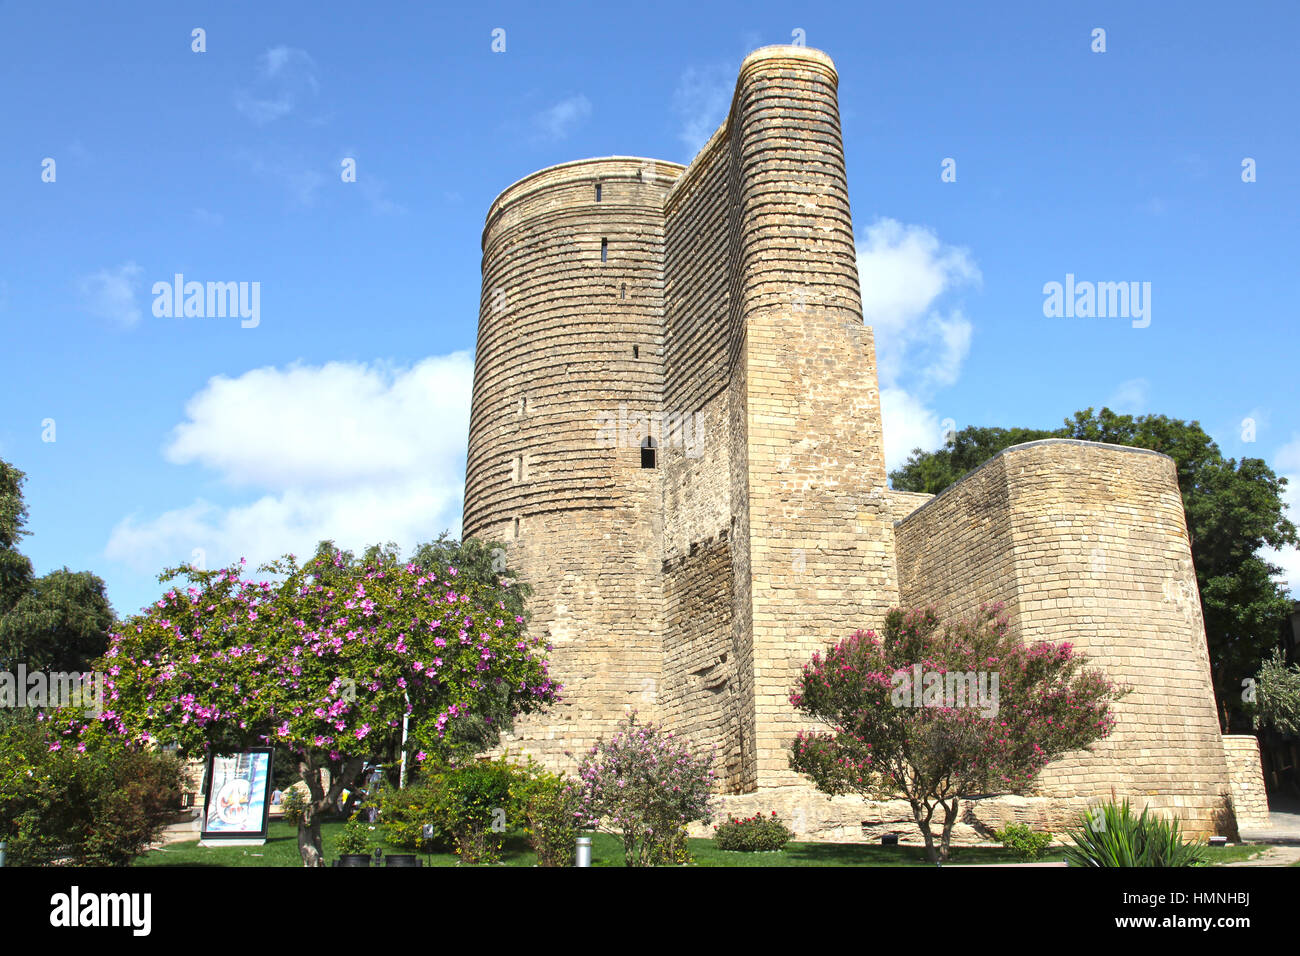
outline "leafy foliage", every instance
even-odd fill
[[[364,820],[359,815],[354,815],[344,826],[337,839],[336,848],[340,855],[368,855],[375,849],[377,837],[377,827]]]
[[[1281,570],[1258,555],[1263,546],[1278,548],[1299,543],[1295,525],[1285,516],[1283,496],[1287,483],[1258,458],[1228,459],[1199,424],[1158,415],[1132,416],[1091,408],[1077,412],[1055,431],[966,427],[935,453],[915,449],[905,465],[889,475],[895,489],[938,493],[1010,445],[1052,436],[1146,448],[1168,455],[1175,461],[1189,531],[1222,729],[1248,728],[1250,719],[1239,693],[1242,678],[1254,674],[1271,648],[1291,606],[1284,586],[1275,579]]]
[[[125,866],[157,838],[179,806],[183,777],[182,763],[170,755],[124,743],[113,735],[94,731],[76,743],[57,728],[62,725],[36,714],[0,724],[0,840],[6,841],[8,858],[13,865],[46,865],[60,861],[81,866]]]
[[[1053,835],[1049,832],[1038,832],[1023,824],[1011,824],[1000,830],[994,831],[994,838],[1023,861],[1028,862],[1036,861],[1046,854],[1051,845]]]
[[[578,776],[578,824],[587,829],[602,829],[621,836],[627,866],[646,866],[674,859],[677,846],[684,849],[683,828],[692,821],[708,822],[710,815],[710,790],[715,774],[711,768],[714,755],[696,753],[690,742],[651,723],[641,724],[634,712],[620,724],[612,738],[599,740],[581,759]]]
[[[28,512],[22,497],[23,472],[0,459],[0,667],[10,671],[20,662],[30,671],[82,672],[105,650],[114,616],[101,578],[89,572],[72,572],[66,567],[36,579],[29,559],[18,551]]]
[[[757,852],[780,851],[794,835],[773,810],[767,817],[760,814],[742,820],[734,817],[715,827],[715,843],[719,849],[736,851]]]
[[[393,561],[391,553],[373,549],[369,560],[359,561],[326,542],[304,566],[291,555],[262,569],[280,578],[279,582],[243,580],[239,567],[204,572],[188,566],[165,571],[162,580],[187,579],[114,633],[105,660],[109,706],[100,720],[126,738],[178,742],[183,753],[232,752],[260,744],[285,745],[299,755],[300,771],[313,797],[300,827],[305,863],[320,865],[318,815],[327,811],[345,787],[352,786],[368,755],[399,750],[403,715],[410,720],[408,751],[416,762],[470,752],[476,741],[456,736],[456,724],[472,717],[495,727],[506,726],[514,715],[538,710],[557,697],[558,685],[549,679],[539,640],[526,637],[521,616],[509,616],[497,591],[461,577],[456,567],[426,569]],[[329,793],[322,788],[320,770],[330,766],[333,780]]]
[[[538,858],[538,865],[544,867],[563,867],[573,865],[579,829],[578,825],[579,803],[578,791],[572,780],[562,775],[549,772],[530,763],[528,769],[518,775],[516,784],[512,788],[512,796],[524,819],[524,831]]]
[[[805,665],[791,702],[802,713],[831,728],[828,732],[799,733],[791,747],[790,767],[811,777],[818,788],[830,794],[857,793],[875,799],[907,798],[932,860],[946,860],[960,797],[1023,792],[1050,760],[1109,735],[1115,723],[1109,705],[1122,694],[1100,672],[1082,667],[1086,660],[1066,643],[1040,643],[1028,648],[1011,635],[1000,605],[982,607],[973,618],[942,624],[933,609],[888,612],[883,636],[860,630]],[[918,668],[923,674],[987,673],[987,687],[997,678],[995,706],[961,706],[959,701],[939,701],[937,706],[901,705],[896,691]],[[944,810],[939,848],[935,846],[931,823],[937,808]]]
[[[1264,726],[1270,727],[1282,734],[1300,735],[1300,665],[1286,665],[1281,650],[1277,648],[1272,655],[1264,662],[1256,678],[1256,699],[1254,713],[1254,721],[1257,728]]]
[[[89,572],[74,572],[65,567],[33,580],[5,615],[0,616],[0,662],[22,661],[30,671],[85,672],[93,661],[104,653],[115,617],[106,595],[104,580]]]
[[[1065,856],[1068,865],[1083,867],[1184,867],[1205,865],[1205,854],[1202,846],[1182,840],[1178,819],[1167,819],[1150,813],[1145,807],[1140,816],[1134,817],[1128,799],[1119,804],[1111,801],[1087,814],[1079,827],[1067,832],[1074,845],[1067,848]]]

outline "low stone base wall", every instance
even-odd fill
[[[1238,825],[1243,828],[1269,827],[1270,823],[1269,810],[1257,737],[1251,735],[1224,735],[1223,743],[1233,797],[1233,802]]]
[[[905,844],[918,845],[924,842],[907,801],[869,801],[853,796],[830,797],[810,787],[786,787],[741,794],[715,796],[715,824],[730,817],[744,818],[775,811],[801,841],[878,843],[883,835],[897,833]],[[1063,839],[1067,829],[1076,827],[1087,810],[1101,801],[1096,799],[1037,796],[1003,796],[961,802],[952,837],[953,845],[995,845],[993,831],[1018,822]],[[1149,800],[1153,811],[1180,817],[1186,835],[1200,840],[1217,833],[1237,838],[1226,799],[1213,808],[1204,801],[1188,801],[1196,806],[1179,806],[1179,798],[1158,799],[1154,794]],[[692,836],[711,836],[712,826],[693,826]],[[1194,823],[1211,815],[1219,821],[1211,830]],[[1136,812],[1140,812],[1147,801],[1129,794]],[[941,819],[933,827],[937,838]]]

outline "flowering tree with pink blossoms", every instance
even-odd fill
[[[262,568],[279,582],[245,580],[238,565],[224,570],[169,569],[160,580],[182,580],[146,611],[122,624],[101,664],[107,675],[103,725],[130,739],[178,743],[183,754],[227,753],[259,745],[285,745],[295,753],[311,798],[298,826],[304,866],[322,866],[320,818],[356,780],[368,757],[400,748],[403,718],[409,721],[408,754],[417,764],[431,757],[447,759],[467,749],[460,727],[486,723],[503,729],[518,714],[536,711],[557,698],[558,686],[549,678],[541,640],[526,636],[523,616],[509,614],[498,590],[463,578],[456,567],[424,567],[399,562],[392,553],[373,548],[361,562],[325,543],[314,558],[301,567],[291,555]],[[322,771],[333,771],[326,791]]]
[[[622,837],[627,866],[645,866],[660,862],[671,862],[671,851],[686,825],[694,821],[709,822],[711,786],[715,776],[712,766],[713,753],[698,753],[689,741],[650,723],[640,724],[634,711],[620,724],[612,738],[599,740],[581,759],[576,784],[579,810],[575,813],[580,826],[590,829],[603,829]]]
[[[947,860],[960,798],[1024,792],[1046,764],[1067,751],[1083,749],[1112,732],[1114,721],[1110,705],[1127,691],[1113,686],[1066,642],[1025,645],[1010,634],[1001,604],[983,607],[971,618],[942,625],[934,609],[889,611],[883,634],[858,631],[805,665],[790,703],[830,730],[799,733],[791,747],[790,767],[811,777],[819,789],[830,794],[856,793],[871,799],[907,799],[932,862]],[[944,811],[937,848],[931,822],[939,807]]]

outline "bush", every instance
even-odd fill
[[[446,769],[431,767],[424,770],[418,780],[404,789],[387,788],[381,793],[379,799],[380,812],[379,817],[387,842],[394,847],[424,853],[449,851],[453,848],[452,836],[447,824],[444,793]],[[433,826],[433,839],[426,839],[423,834],[425,825]]]
[[[715,828],[714,842],[718,849],[747,852],[780,851],[789,841],[793,835],[774,811],[768,816],[757,815],[743,820],[732,818]]]
[[[1036,832],[1026,825],[1020,824],[1011,824],[1003,829],[994,832],[994,837],[1023,861],[1032,862],[1039,859],[1046,854],[1051,844],[1052,836],[1051,832]]]
[[[0,730],[0,840],[6,840],[8,861],[13,865],[47,865],[58,862],[81,866],[125,866],[154,842],[179,808],[183,776],[183,764],[172,755],[125,744],[100,732],[86,736],[79,746],[65,745],[51,722],[22,719],[6,722]]]
[[[683,866],[692,864],[694,860],[689,850],[687,827],[679,826],[670,836],[657,844],[652,853],[651,862],[653,866]]]
[[[337,840],[336,846],[337,852],[341,855],[368,855],[373,851],[375,843],[375,825],[368,823],[358,815],[354,815],[344,826]]]
[[[543,770],[530,763],[527,771],[519,773],[512,797],[522,811],[525,833],[538,858],[538,865],[545,867],[560,867],[573,865],[579,827],[577,821],[579,809],[578,789],[567,777]]]
[[[622,722],[612,739],[599,741],[581,760],[578,779],[579,825],[588,828],[601,828],[622,837],[626,866],[644,866],[669,861],[686,848],[682,830],[691,821],[709,822],[710,788],[713,780],[712,755],[695,754],[689,742],[650,724],[638,724],[635,712]]]
[[[511,786],[519,771],[502,758],[492,760],[477,760],[458,767],[445,777],[441,801],[445,824],[452,836],[460,861],[467,864],[492,863],[498,860],[515,809],[511,796]]]
[[[1140,817],[1134,817],[1127,799],[1120,806],[1112,801],[1086,814],[1079,828],[1068,833],[1075,845],[1066,849],[1065,857],[1068,865],[1086,867],[1183,867],[1205,865],[1203,847],[1182,840],[1177,818],[1170,820],[1150,814],[1145,807]]]
[[[296,827],[301,820],[306,810],[307,800],[302,788],[294,786],[284,792],[281,803],[283,818],[287,823]]]

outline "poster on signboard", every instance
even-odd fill
[[[270,748],[256,748],[231,755],[213,755],[209,758],[201,842],[260,844],[266,840],[270,804],[272,752]]]

